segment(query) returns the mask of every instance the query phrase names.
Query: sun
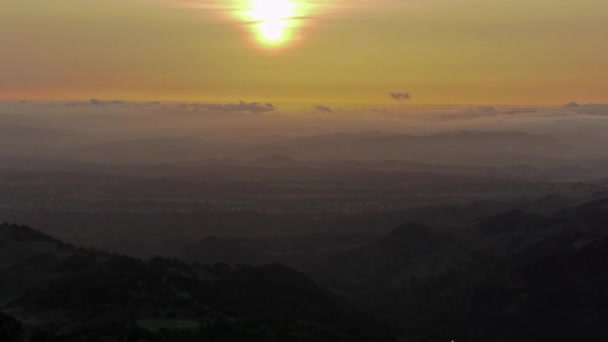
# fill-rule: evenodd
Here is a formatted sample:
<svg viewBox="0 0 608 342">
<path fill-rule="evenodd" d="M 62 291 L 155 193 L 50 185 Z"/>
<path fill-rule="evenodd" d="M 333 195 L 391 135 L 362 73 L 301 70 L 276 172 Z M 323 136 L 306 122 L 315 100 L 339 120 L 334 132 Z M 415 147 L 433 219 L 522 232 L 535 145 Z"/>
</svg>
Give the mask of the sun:
<svg viewBox="0 0 608 342">
<path fill-rule="evenodd" d="M 266 45 L 279 45 L 289 40 L 290 30 L 293 20 L 297 13 L 296 2 L 289 0 L 251 0 L 250 10 L 246 14 L 255 26 L 257 38 L 262 43 Z"/>
<path fill-rule="evenodd" d="M 233 15 L 246 25 L 245 26 L 253 35 L 255 45 L 264 49 L 279 49 L 296 41 L 300 41 L 303 37 L 302 31 L 310 27 L 315 20 L 313 15 L 318 15 L 323 8 L 316 0 L 235 0 Z"/>
<path fill-rule="evenodd" d="M 273 21 L 284 20 L 289 18 L 295 15 L 295 5 L 292 1 L 288 0 L 253 0 L 252 7 L 248 14 L 253 18 L 262 21 Z"/>
</svg>

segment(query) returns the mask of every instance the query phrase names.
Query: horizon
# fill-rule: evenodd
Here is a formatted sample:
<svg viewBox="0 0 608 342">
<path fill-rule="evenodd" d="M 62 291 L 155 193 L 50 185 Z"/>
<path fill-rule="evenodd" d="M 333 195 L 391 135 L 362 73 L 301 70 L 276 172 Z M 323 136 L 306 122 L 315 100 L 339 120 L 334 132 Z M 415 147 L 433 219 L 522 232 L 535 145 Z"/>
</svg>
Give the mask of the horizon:
<svg viewBox="0 0 608 342">
<path fill-rule="evenodd" d="M 321 102 L 312 100 L 292 101 L 269 101 L 257 98 L 238 98 L 217 100 L 211 99 L 202 100 L 194 98 L 174 99 L 164 100 L 161 98 L 152 98 L 148 99 L 133 97 L 134 98 L 124 97 L 119 98 L 113 97 L 96 97 L 69 97 L 47 98 L 4 98 L 0 99 L 0 103 L 84 103 L 97 101 L 106 103 L 141 104 L 161 103 L 168 104 L 200 103 L 217 104 L 225 104 L 245 102 L 246 103 L 265 103 L 295 105 L 310 106 L 318 105 Z M 359 106 L 369 105 L 373 106 L 380 105 L 388 107 L 402 108 L 415 107 L 520 107 L 545 108 L 566 107 L 570 105 L 608 105 L 608 103 L 591 101 L 570 100 L 566 101 L 542 104 L 524 103 L 519 104 L 499 103 L 419 103 L 413 102 L 397 103 L 389 101 L 369 102 L 359 102 L 355 101 L 349 102 L 324 102 L 328 105 Z M 386 92 L 387 96 L 391 92 Z"/>
</svg>

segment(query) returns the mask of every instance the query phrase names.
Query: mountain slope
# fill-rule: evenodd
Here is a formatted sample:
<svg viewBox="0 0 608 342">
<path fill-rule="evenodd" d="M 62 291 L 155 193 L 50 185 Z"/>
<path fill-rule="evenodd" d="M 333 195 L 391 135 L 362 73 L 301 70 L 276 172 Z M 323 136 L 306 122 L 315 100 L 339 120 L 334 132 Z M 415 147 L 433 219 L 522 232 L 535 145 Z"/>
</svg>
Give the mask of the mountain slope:
<svg viewBox="0 0 608 342">
<path fill-rule="evenodd" d="M 473 261 L 472 256 L 466 248 L 457 240 L 449 235 L 435 231 L 423 225 L 417 224 L 404 224 L 378 240 L 372 243 L 346 251 L 334 253 L 316 258 L 301 261 L 297 266 L 308 274 L 312 275 L 323 284 L 334 290 L 353 294 L 407 286 L 417 282 L 469 267 Z"/>
<path fill-rule="evenodd" d="M 207 337 L 212 341 L 268 340 L 300 337 L 316 341 L 342 341 L 391 340 L 380 326 L 359 313 L 343 299 L 324 290 L 302 274 L 281 265 L 257 267 L 246 266 L 234 267 L 223 264 L 203 266 L 186 264 L 176 260 L 156 258 L 147 262 L 132 258 L 76 248 L 26 227 L 5 224 L 0 226 L 0 304 L 0 310 L 20 320 L 27 326 L 41 329 L 55 336 L 80 340 L 84 335 L 144 338 L 153 341 L 178 341 Z"/>
<path fill-rule="evenodd" d="M 503 341 L 600 341 L 608 339 L 608 272 L 608 201 L 595 201 L 582 205 L 573 207 L 542 219 L 527 213 L 512 211 L 485 220 L 481 226 L 489 234 L 508 231 L 526 238 L 526 243 L 510 246 L 503 244 L 507 252 L 498 254 L 498 258 L 489 258 L 464 272 L 451 273 L 408 288 L 401 288 L 375 296 L 373 301 L 368 301 L 368 309 L 392 324 L 402 327 L 405 341 L 437 341 L 448 340 L 496 342 Z"/>
</svg>

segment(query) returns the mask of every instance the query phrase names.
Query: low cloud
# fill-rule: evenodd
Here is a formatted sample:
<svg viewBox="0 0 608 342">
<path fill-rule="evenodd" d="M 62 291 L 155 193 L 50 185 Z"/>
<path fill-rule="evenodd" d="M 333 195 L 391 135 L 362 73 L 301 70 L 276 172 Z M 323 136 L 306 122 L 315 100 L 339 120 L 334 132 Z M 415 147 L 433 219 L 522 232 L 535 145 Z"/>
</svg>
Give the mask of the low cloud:
<svg viewBox="0 0 608 342">
<path fill-rule="evenodd" d="M 498 111 L 495 107 L 487 106 L 481 106 L 479 107 L 475 107 L 473 110 L 473 112 L 477 113 L 477 114 L 493 116 L 493 115 L 497 115 L 499 113 Z"/>
<path fill-rule="evenodd" d="M 314 105 L 314 110 L 319 111 L 317 112 L 334 113 L 334 111 L 331 107 L 324 105 L 316 105 L 315 107 Z"/>
<path fill-rule="evenodd" d="M 493 117 L 499 115 L 500 113 L 495 107 L 487 106 L 481 106 L 479 107 L 474 107 L 445 114 L 439 116 L 440 119 L 447 120 L 455 120 L 472 119 L 476 119 L 488 117 Z"/>
<path fill-rule="evenodd" d="M 276 111 L 276 106 L 270 103 L 248 102 L 241 101 L 237 103 L 188 103 L 180 105 L 182 108 L 194 111 L 217 113 L 238 113 L 261 114 Z"/>
<path fill-rule="evenodd" d="M 208 103 L 204 102 L 176 103 L 154 101 L 142 102 L 135 102 L 120 100 L 102 100 L 94 98 L 87 101 L 75 101 L 62 103 L 62 106 L 73 108 L 106 108 L 119 111 L 122 107 L 132 109 L 137 106 L 143 110 L 177 110 L 215 114 L 263 114 L 275 111 L 276 107 L 274 104 L 270 103 L 240 101 L 235 103 Z"/>
<path fill-rule="evenodd" d="M 535 109 L 512 109 L 504 112 L 502 113 L 506 114 L 514 115 L 525 114 L 529 114 L 536 113 L 539 111 Z"/>
<path fill-rule="evenodd" d="M 575 102 L 572 102 L 568 104 L 561 107 L 561 109 L 573 112 L 578 114 L 582 114 L 600 116 L 608 116 L 608 104 L 596 103 L 583 104 L 579 104 Z"/>
<path fill-rule="evenodd" d="M 87 101 L 74 101 L 66 103 L 65 106 L 69 107 L 88 106 L 95 106 L 99 107 L 104 106 L 117 106 L 129 104 L 135 104 L 130 102 L 122 100 L 101 100 L 93 98 Z"/>
<path fill-rule="evenodd" d="M 389 95 L 392 99 L 400 101 L 401 100 L 410 100 L 411 98 L 409 92 L 389 92 Z"/>
<path fill-rule="evenodd" d="M 444 120 L 472 120 L 497 117 L 496 118 L 512 117 L 519 116 L 532 115 L 538 112 L 538 109 L 526 108 L 507 108 L 497 109 L 496 107 L 488 106 L 479 106 L 465 109 L 460 109 L 453 112 L 441 114 L 438 118 Z"/>
</svg>

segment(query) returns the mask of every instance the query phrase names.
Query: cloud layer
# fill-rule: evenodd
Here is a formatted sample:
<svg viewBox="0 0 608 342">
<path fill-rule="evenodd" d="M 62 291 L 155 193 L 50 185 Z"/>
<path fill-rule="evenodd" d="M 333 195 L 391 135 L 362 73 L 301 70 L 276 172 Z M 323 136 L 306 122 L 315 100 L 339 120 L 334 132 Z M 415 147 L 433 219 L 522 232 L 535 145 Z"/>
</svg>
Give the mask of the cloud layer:
<svg viewBox="0 0 608 342">
<path fill-rule="evenodd" d="M 333 113 L 334 111 L 331 107 L 324 105 L 316 105 L 315 107 L 314 105 L 314 110 L 320 112 L 329 113 Z"/>
<path fill-rule="evenodd" d="M 397 100 L 410 100 L 411 98 L 409 92 L 389 92 L 389 95 L 392 99 Z"/>
<path fill-rule="evenodd" d="M 572 102 L 562 107 L 563 110 L 566 110 L 581 114 L 600 116 L 608 116 L 608 104 L 595 103 L 583 104 L 579 104 L 575 102 Z"/>
<path fill-rule="evenodd" d="M 270 103 L 252 102 L 247 102 L 241 101 L 237 103 L 192 103 L 182 104 L 183 108 L 196 111 L 219 113 L 238 113 L 261 114 L 276 111 L 276 106 Z"/>
</svg>

